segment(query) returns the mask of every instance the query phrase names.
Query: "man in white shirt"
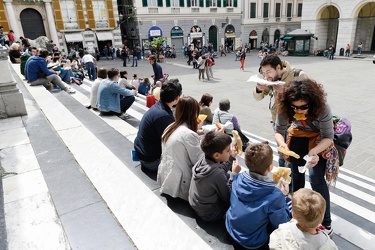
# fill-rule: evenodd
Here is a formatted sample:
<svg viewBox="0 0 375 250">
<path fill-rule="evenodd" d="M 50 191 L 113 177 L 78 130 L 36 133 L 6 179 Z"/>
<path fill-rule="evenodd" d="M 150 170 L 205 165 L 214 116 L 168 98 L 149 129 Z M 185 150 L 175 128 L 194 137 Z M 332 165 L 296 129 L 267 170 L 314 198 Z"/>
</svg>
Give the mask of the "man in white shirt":
<svg viewBox="0 0 375 250">
<path fill-rule="evenodd" d="M 92 82 L 93 81 L 96 79 L 96 65 L 97 61 L 96 60 L 92 55 L 87 52 L 89 51 L 84 51 L 84 55 L 82 58 L 82 65 L 85 65 L 86 69 L 87 69 L 89 78 Z"/>
</svg>

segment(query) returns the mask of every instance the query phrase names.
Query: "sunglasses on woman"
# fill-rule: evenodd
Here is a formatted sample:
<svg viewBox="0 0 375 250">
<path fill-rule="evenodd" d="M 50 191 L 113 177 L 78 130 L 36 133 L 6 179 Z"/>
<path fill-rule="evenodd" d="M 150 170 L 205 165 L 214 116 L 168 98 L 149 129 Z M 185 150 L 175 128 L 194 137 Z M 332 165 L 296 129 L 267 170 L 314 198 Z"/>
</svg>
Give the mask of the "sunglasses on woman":
<svg viewBox="0 0 375 250">
<path fill-rule="evenodd" d="M 310 107 L 309 106 L 308 104 L 300 106 L 291 105 L 291 108 L 294 110 L 306 110 Z"/>
</svg>

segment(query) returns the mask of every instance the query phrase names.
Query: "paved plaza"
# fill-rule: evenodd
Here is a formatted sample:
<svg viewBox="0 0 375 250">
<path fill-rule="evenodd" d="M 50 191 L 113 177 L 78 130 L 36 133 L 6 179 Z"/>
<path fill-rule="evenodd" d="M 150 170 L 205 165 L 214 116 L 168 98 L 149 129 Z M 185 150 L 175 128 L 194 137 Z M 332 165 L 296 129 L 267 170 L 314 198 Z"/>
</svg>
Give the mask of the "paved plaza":
<svg viewBox="0 0 375 250">
<path fill-rule="evenodd" d="M 132 117 L 124 121 L 116 117 L 100 117 L 97 112 L 84 108 L 88 101 L 91 83 L 86 80 L 82 86 L 72 85 L 78 92 L 71 96 L 63 92 L 48 92 L 42 87 L 29 87 L 19 76 L 18 65 L 13 65 L 13 74 L 24 96 L 28 112 L 27 116 L 0 120 L 0 161 L 6 172 L 17 172 L 19 175 L 6 175 L 3 179 L 4 205 L 0 210 L 0 240 L 7 236 L 8 249 L 201 249 L 232 249 L 222 221 L 210 224 L 197 220 L 186 202 L 161 195 L 154 176 L 142 172 L 138 163 L 131 160 L 131 151 L 140 120 L 146 111 L 145 98 L 139 96 L 127 113 Z M 371 132 L 375 130 L 375 99 L 371 96 L 375 67 L 371 58 L 357 59 L 338 58 L 332 61 L 322 57 L 282 57 L 295 67 L 303 70 L 311 77 L 324 85 L 333 113 L 349 119 L 352 123 L 353 142 L 349 149 L 335 189 L 331 189 L 331 205 L 334 233 L 333 239 L 340 249 L 372 249 L 375 237 L 375 139 Z M 240 70 L 240 62 L 235 60 L 234 53 L 215 59 L 214 79 L 207 81 L 198 81 L 198 71 L 187 65 L 184 58 L 167 59 L 161 64 L 164 72 L 169 74 L 171 78 L 178 78 L 183 86 L 183 94 L 192 96 L 199 100 L 203 93 L 207 92 L 214 96 L 212 109 L 216 109 L 221 98 L 228 98 L 231 102 L 231 112 L 236 114 L 243 130 L 253 142 L 269 140 L 274 151 L 274 157 L 277 157 L 268 108 L 269 98 L 256 102 L 251 95 L 256 83 L 245 82 L 250 76 L 257 73 L 260 60 L 253 51 L 246 58 L 245 71 Z M 108 68 L 113 67 L 128 71 L 129 77 L 136 72 L 140 78 L 153 75 L 151 66 L 147 60 L 140 60 L 137 67 L 122 67 L 122 61 L 118 60 L 100 60 L 97 66 Z M 3 208 L 5 216 L 5 225 L 1 213 Z"/>
</svg>

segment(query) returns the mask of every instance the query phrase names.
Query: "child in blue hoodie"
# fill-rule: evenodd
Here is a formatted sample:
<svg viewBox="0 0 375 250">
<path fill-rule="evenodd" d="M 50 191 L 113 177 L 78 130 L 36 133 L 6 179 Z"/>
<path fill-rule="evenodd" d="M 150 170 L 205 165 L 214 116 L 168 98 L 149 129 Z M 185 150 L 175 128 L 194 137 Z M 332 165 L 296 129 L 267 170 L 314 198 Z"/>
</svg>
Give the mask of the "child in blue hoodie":
<svg viewBox="0 0 375 250">
<path fill-rule="evenodd" d="M 268 175 L 271 171 L 273 167 L 273 152 L 268 143 L 257 143 L 247 148 L 245 154 L 245 162 L 250 171 L 236 175 L 232 183 L 232 188 L 229 208 L 226 215 L 226 227 L 228 232 L 233 240 L 235 249 L 268 249 L 269 236 L 274 229 L 278 228 L 279 224 L 288 222 L 291 218 L 287 202 L 290 202 L 285 187 L 281 184 L 281 189 L 277 188 L 271 177 Z"/>
</svg>

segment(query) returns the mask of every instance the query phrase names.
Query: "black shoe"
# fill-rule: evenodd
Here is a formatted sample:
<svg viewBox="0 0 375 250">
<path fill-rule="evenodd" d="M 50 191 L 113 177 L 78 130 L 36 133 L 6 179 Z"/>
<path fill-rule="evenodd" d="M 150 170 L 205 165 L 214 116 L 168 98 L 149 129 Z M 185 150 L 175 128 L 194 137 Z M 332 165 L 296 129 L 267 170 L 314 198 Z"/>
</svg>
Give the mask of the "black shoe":
<svg viewBox="0 0 375 250">
<path fill-rule="evenodd" d="M 87 105 L 85 106 L 87 109 L 91 109 L 91 105 Z"/>
</svg>

